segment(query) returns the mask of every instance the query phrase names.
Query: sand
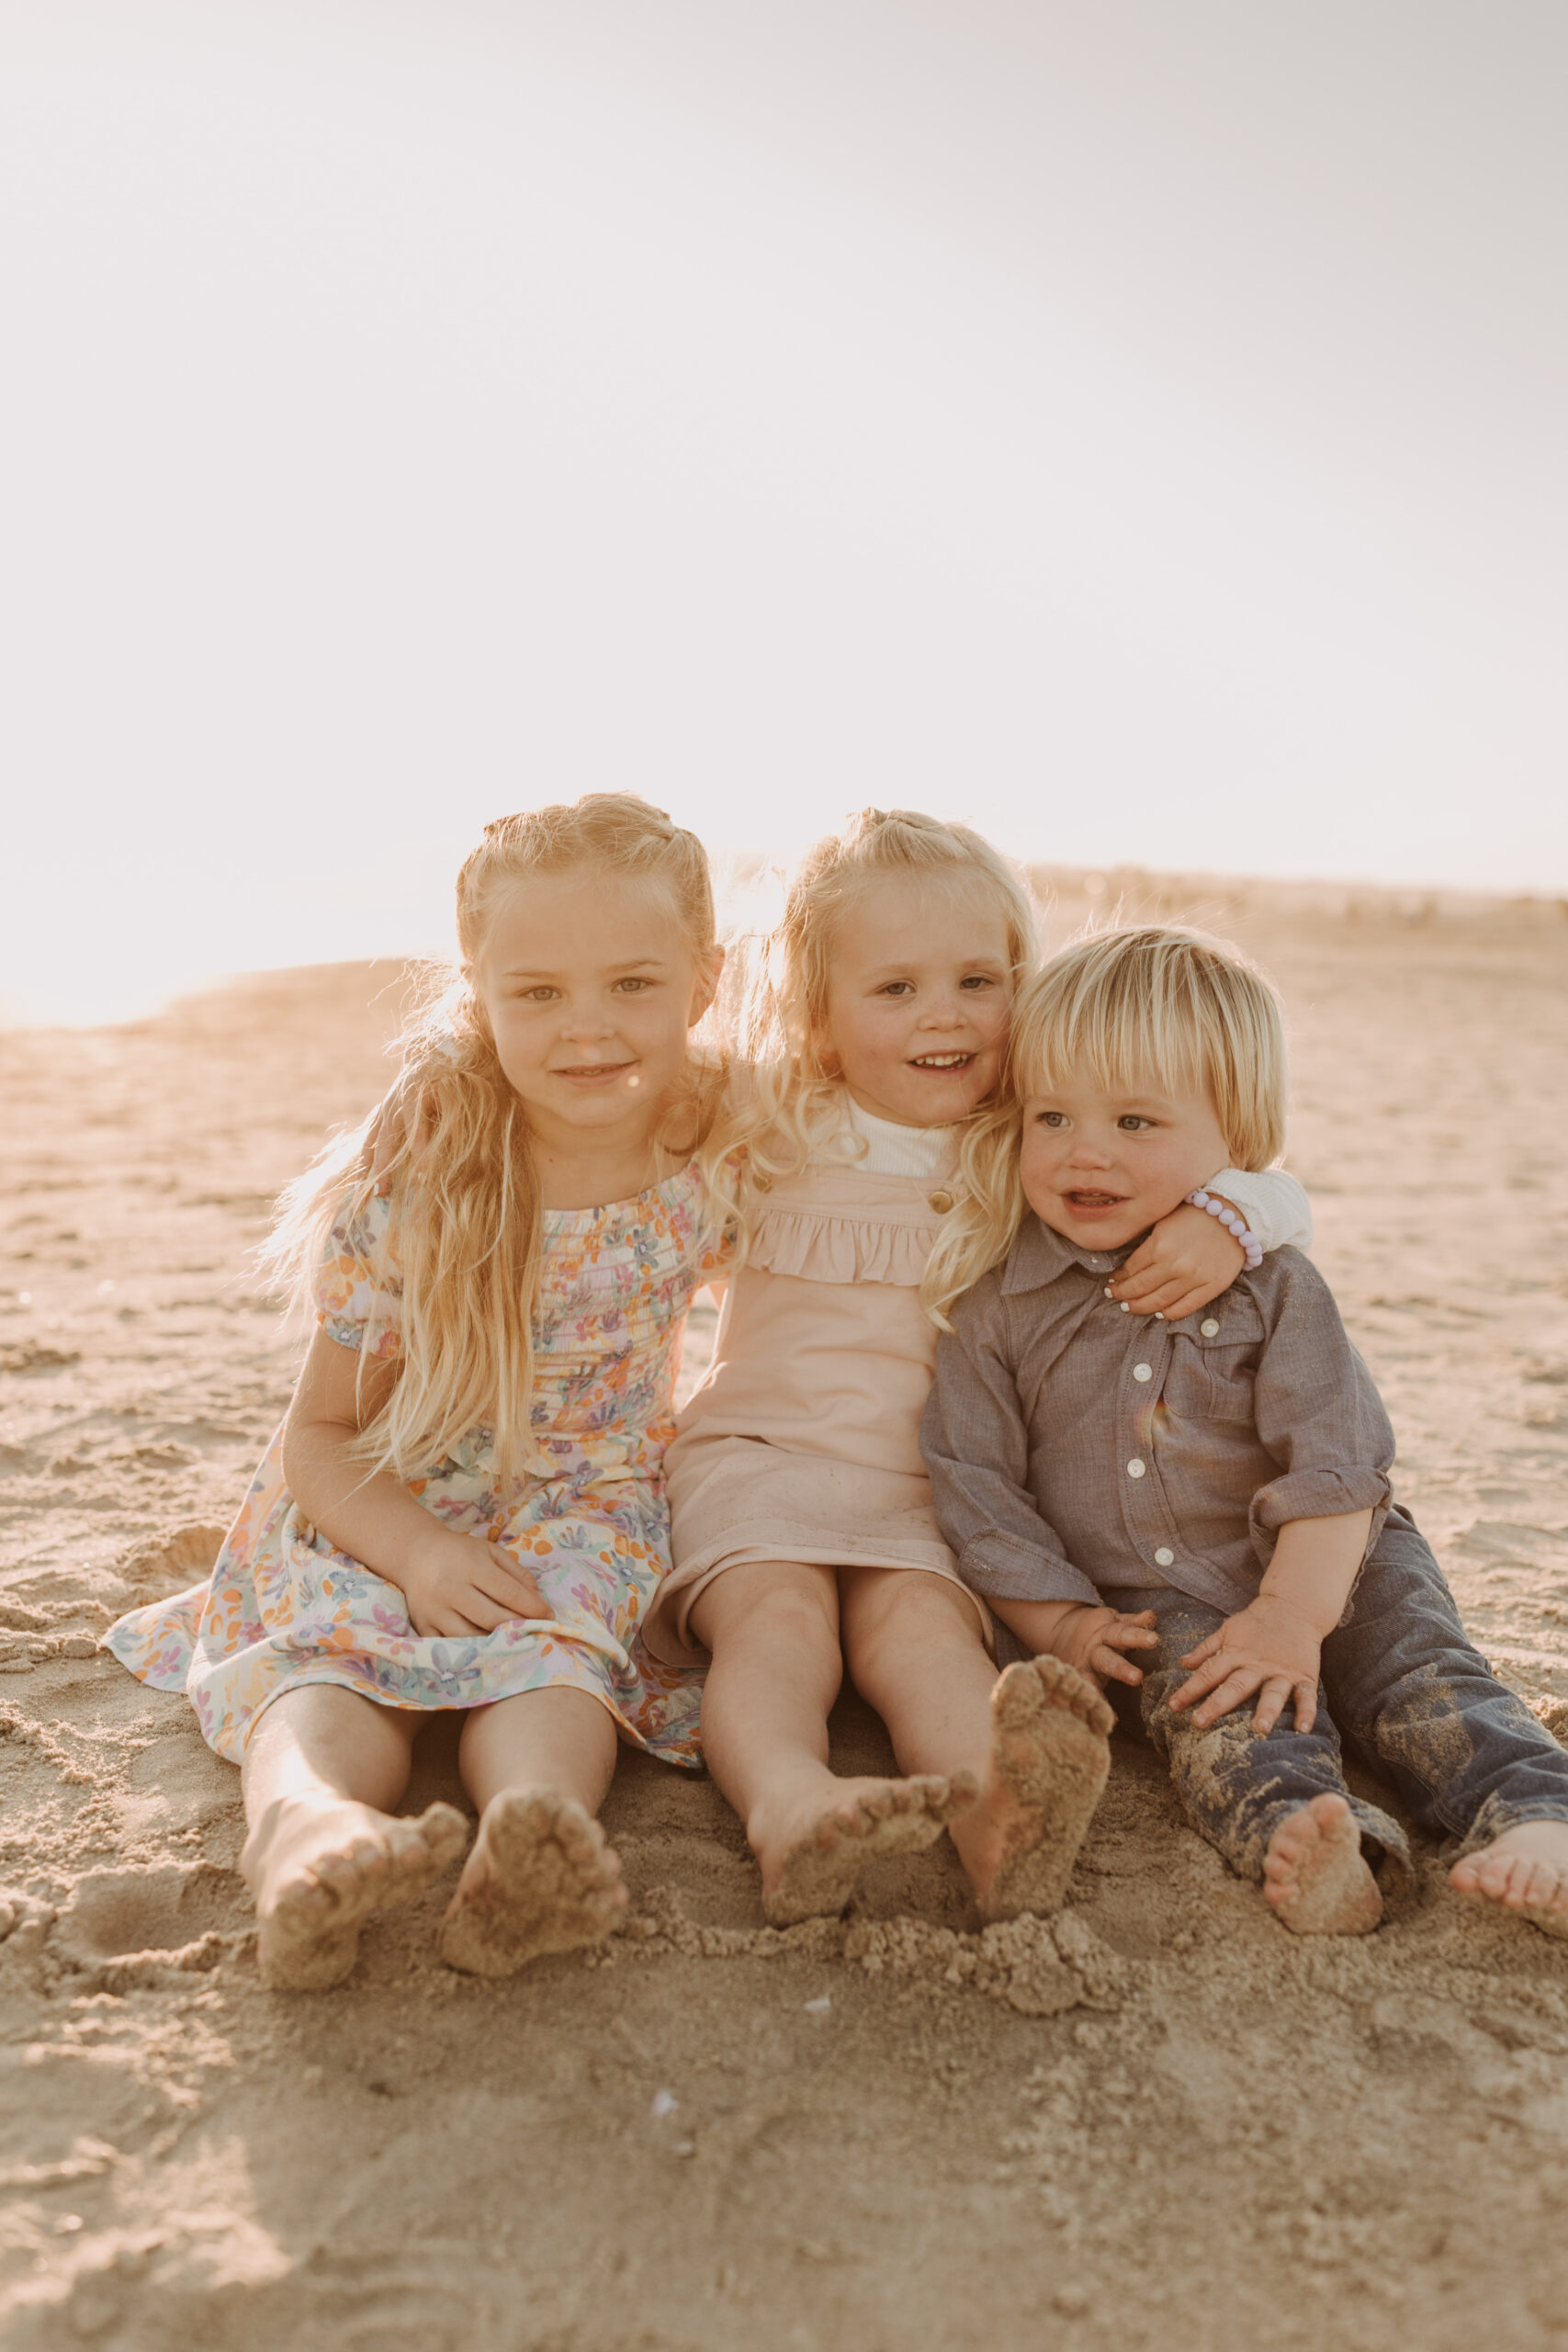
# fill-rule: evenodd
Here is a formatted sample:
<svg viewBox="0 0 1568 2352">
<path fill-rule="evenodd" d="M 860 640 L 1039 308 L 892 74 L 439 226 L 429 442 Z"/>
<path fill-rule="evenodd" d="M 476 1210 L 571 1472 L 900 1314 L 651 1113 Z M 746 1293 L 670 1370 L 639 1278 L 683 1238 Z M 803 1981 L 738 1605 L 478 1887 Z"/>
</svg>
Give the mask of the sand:
<svg viewBox="0 0 1568 2352">
<path fill-rule="evenodd" d="M 605 1812 L 631 1887 L 631 1925 L 598 1954 L 551 1956 L 499 1983 L 443 1968 L 434 1938 L 452 1880 L 371 1924 L 344 1989 L 292 1996 L 263 1989 L 241 1881 L 238 1774 L 206 1749 L 184 1702 L 147 1691 L 93 1644 L 123 1605 L 198 1576 L 287 1398 L 296 1345 L 243 1268 L 275 1188 L 381 1088 L 397 974 L 336 967 L 251 979 L 121 1030 L 0 1035 L 8 1259 L 0 1293 L 0 1990 L 6 2340 L 10 2346 L 325 2352 L 761 2352 L 1359 2346 L 1568 2346 L 1568 1945 L 1461 1905 L 1425 1843 L 1416 1888 L 1374 1936 L 1297 1941 L 1182 1823 L 1154 1760 L 1118 1736 L 1111 1780 L 1059 1918 L 981 1927 L 948 1846 L 881 1862 L 846 1922 L 767 1928 L 739 1826 L 713 1786 L 627 1756 Z M 1130 880 L 1139 908 L 1198 910 L 1262 953 L 1287 991 L 1298 1043 L 1292 1163 L 1314 1193 L 1321 1261 L 1388 1396 L 1401 1439 L 1401 1489 L 1436 1544 L 1477 1641 L 1550 1724 L 1568 1730 L 1568 1170 L 1562 1147 L 1568 926 L 1561 910 Z M 446 1728 L 426 1737 L 409 1806 L 461 1799 Z M 834 1725 L 843 1769 L 888 1769 L 880 1727 L 852 1700 Z"/>
</svg>

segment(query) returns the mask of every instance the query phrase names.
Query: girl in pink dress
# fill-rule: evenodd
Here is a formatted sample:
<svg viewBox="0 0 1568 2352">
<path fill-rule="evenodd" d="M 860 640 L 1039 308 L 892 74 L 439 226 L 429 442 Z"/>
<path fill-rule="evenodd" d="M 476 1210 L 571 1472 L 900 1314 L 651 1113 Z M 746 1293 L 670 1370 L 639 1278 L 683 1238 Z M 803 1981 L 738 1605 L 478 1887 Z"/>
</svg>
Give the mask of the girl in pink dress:
<svg viewBox="0 0 1568 2352">
<path fill-rule="evenodd" d="M 1036 957 L 1031 904 L 1012 869 L 968 828 L 872 809 L 809 854 L 793 885 L 750 1037 L 761 1104 L 749 1154 L 743 1261 L 729 1282 L 711 1370 L 683 1413 L 667 1463 L 675 1565 L 647 1626 L 648 1645 L 671 1665 L 711 1659 L 701 1715 L 705 1757 L 759 1855 L 767 1915 L 780 1922 L 841 1908 L 871 1855 L 930 1845 L 948 1824 L 983 1913 L 995 1919 L 1055 1905 L 1108 1770 L 1110 1713 L 1097 1678 L 1140 1679 L 1127 1657 L 1153 1637 L 1109 1608 L 1080 1627 L 1068 1657 L 1014 1662 L 998 1680 L 988 1611 L 963 1582 L 936 1523 L 917 1434 L 933 1369 L 938 1328 L 921 1300 L 929 1259 L 964 1190 L 961 1149 L 967 1125 L 1000 1083 L 1013 993 Z M 1120 1276 L 1115 1294 L 1135 1312 L 1185 1314 L 1225 1288 L 1245 1262 L 1231 1233 L 1186 1206 L 1162 1220 Z M 840 1781 L 829 1769 L 827 1723 L 846 1660 L 858 1688 L 889 1725 L 900 1777 Z M 1305 1197 L 1291 1177 L 1223 1171 L 1213 1182 L 1270 1246 L 1303 1238 Z"/>
<path fill-rule="evenodd" d="M 367 1121 L 296 1187 L 278 1247 L 313 1302 L 318 1324 L 294 1398 L 207 1584 L 119 1620 L 108 1645 L 153 1688 L 187 1692 L 212 1747 L 241 1765 L 249 1833 L 241 1866 L 256 1896 L 263 1974 L 277 1986 L 324 1987 L 349 1972 L 365 1917 L 421 1892 L 462 1851 L 468 1826 L 448 1804 L 400 1817 L 414 1739 L 434 1709 L 465 1709 L 459 1766 L 481 1822 L 441 1935 L 452 1965 L 492 1976 L 605 1935 L 626 1902 L 617 1864 L 595 1821 L 623 1738 L 682 1765 L 696 1764 L 699 1678 L 649 1658 L 640 1631 L 670 1561 L 661 1475 L 682 1325 L 692 1293 L 716 1271 L 712 1178 L 724 1148 L 714 1114 L 724 1074 L 694 1053 L 690 1033 L 711 1001 L 720 966 L 706 859 L 696 839 L 636 798 L 593 796 L 493 824 L 458 877 L 459 975 L 407 1047 L 404 1096 L 422 1106 L 417 1139 L 400 1133 L 378 1174 Z"/>
</svg>

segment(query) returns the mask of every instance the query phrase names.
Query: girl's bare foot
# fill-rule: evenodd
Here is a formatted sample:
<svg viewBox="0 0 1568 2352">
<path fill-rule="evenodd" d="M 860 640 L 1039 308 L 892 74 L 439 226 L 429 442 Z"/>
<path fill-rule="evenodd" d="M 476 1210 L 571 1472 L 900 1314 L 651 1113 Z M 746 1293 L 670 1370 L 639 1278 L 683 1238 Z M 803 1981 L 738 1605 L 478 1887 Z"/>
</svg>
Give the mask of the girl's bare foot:
<svg viewBox="0 0 1568 2352">
<path fill-rule="evenodd" d="M 240 1867 L 255 1897 L 259 1931 L 259 1960 L 264 1983 L 276 1989 L 319 1990 L 339 1984 L 355 1963 L 359 1928 L 372 1911 L 411 1900 L 426 1890 L 462 1851 L 468 1836 L 465 1817 L 450 1804 L 434 1804 L 416 1819 L 388 1815 L 362 1804 L 324 1795 L 282 1801 L 269 1807 L 248 1836 Z"/>
<path fill-rule="evenodd" d="M 1273 1832 L 1264 1860 L 1265 1895 L 1283 1925 L 1297 1934 L 1356 1935 L 1371 1931 L 1382 1918 L 1382 1904 L 1377 1883 L 1362 1854 L 1359 1829 L 1345 1797 L 1325 1792 L 1284 1818 Z"/>
<path fill-rule="evenodd" d="M 473 1849 L 440 1931 L 441 1957 L 455 1969 L 490 1977 L 506 1976 L 543 1953 L 570 1951 L 602 1940 L 627 1905 L 619 1862 L 596 1820 L 576 1802 L 545 1787 L 504 1790 L 486 1806 Z"/>
<path fill-rule="evenodd" d="M 1450 1883 L 1463 1894 L 1495 1903 L 1550 1934 L 1568 1938 L 1568 1823 L 1545 1818 L 1523 1823 L 1505 1832 L 1485 1848 L 1460 1859 L 1450 1871 Z"/>
<path fill-rule="evenodd" d="M 991 1694 L 991 1747 L 979 1804 L 963 1826 L 961 1850 L 982 1915 L 992 1921 L 1057 1909 L 1109 1771 L 1112 1709 L 1090 1681 L 1061 1659 L 1044 1655 L 1007 1667 Z"/>
<path fill-rule="evenodd" d="M 805 1792 L 773 1806 L 748 1824 L 749 1837 L 761 1866 L 764 1915 L 778 1927 L 841 1911 L 850 1899 L 862 1869 L 874 1857 L 921 1850 L 934 1843 L 949 1822 L 974 1804 L 976 1786 L 970 1773 L 925 1775 L 906 1779 L 848 1779 L 833 1782 L 830 1791 L 815 1780 Z"/>
</svg>

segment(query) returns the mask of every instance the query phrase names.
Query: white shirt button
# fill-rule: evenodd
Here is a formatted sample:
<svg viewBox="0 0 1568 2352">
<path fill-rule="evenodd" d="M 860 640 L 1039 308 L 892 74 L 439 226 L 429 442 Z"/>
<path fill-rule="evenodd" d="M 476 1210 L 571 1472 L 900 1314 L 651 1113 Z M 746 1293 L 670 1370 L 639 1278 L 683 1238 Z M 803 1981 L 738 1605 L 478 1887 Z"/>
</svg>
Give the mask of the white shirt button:
<svg viewBox="0 0 1568 2352">
<path fill-rule="evenodd" d="M 1218 1334 L 1220 1328 L 1219 1322 L 1212 1317 L 1204 1319 L 1200 1328 L 1201 1334 L 1206 1337 L 1213 1338 Z"/>
<path fill-rule="evenodd" d="M 1162 1546 L 1156 1550 L 1154 1556 L 1156 1565 L 1162 1568 L 1167 1568 L 1174 1565 L 1175 1555 L 1170 1548 Z"/>
<path fill-rule="evenodd" d="M 1129 1476 L 1135 1478 L 1141 1478 L 1145 1473 L 1145 1464 L 1142 1458 L 1134 1457 L 1127 1463 L 1127 1471 Z"/>
<path fill-rule="evenodd" d="M 1133 1374 L 1134 1379 L 1145 1384 L 1152 1378 L 1152 1367 L 1146 1363 L 1139 1363 L 1134 1367 Z"/>
</svg>

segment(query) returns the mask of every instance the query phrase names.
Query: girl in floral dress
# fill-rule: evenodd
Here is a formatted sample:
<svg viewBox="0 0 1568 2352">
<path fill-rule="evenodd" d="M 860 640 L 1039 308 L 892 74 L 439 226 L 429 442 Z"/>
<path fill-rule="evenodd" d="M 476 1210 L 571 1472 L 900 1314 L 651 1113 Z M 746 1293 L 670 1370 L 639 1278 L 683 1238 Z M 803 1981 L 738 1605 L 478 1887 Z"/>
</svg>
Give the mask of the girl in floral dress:
<svg viewBox="0 0 1568 2352">
<path fill-rule="evenodd" d="M 612 1777 L 618 1737 L 687 1767 L 696 1762 L 700 1677 L 654 1663 L 638 1630 L 670 1562 L 661 1474 L 682 1328 L 691 1295 L 714 1270 L 720 1073 L 695 1052 L 689 1034 L 712 1001 L 721 965 L 706 860 L 695 838 L 634 797 L 592 797 L 493 823 L 457 880 L 461 974 L 407 1045 L 404 1082 L 421 1117 L 378 1174 L 367 1121 L 287 1195 L 274 1253 L 313 1299 L 318 1326 L 288 1413 L 205 1586 L 122 1617 L 107 1644 L 149 1685 L 188 1693 L 209 1745 L 242 1766 L 248 1832 L 241 1867 L 257 1900 L 263 1975 L 277 1986 L 326 1987 L 349 1973 L 366 1916 L 423 1891 L 462 1850 L 468 1825 L 451 1805 L 400 1817 L 415 1737 L 431 1710 L 466 1709 L 458 1761 L 480 1826 L 441 1932 L 446 1960 L 490 1976 L 607 1934 L 626 1901 L 617 1864 L 594 1818 Z"/>
</svg>

